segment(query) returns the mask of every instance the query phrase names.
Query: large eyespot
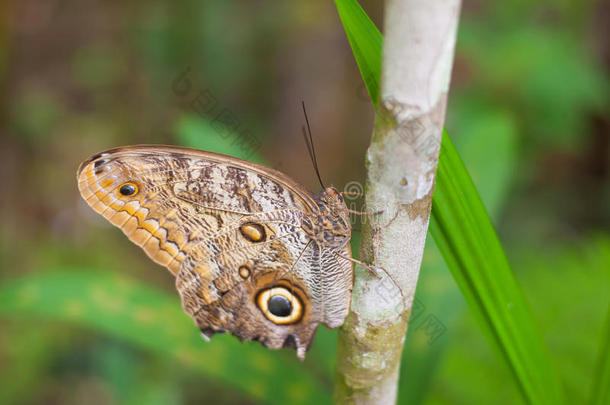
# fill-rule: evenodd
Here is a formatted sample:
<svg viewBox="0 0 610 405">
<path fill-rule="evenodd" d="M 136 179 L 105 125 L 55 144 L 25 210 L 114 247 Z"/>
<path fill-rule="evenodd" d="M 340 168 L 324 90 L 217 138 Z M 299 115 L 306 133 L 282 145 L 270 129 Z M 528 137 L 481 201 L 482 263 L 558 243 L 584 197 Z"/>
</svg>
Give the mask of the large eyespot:
<svg viewBox="0 0 610 405">
<path fill-rule="evenodd" d="M 126 183 L 123 183 L 119 188 L 119 193 L 124 196 L 132 196 L 138 193 L 138 187 L 135 183 L 129 182 Z"/>
<path fill-rule="evenodd" d="M 263 313 L 268 320 L 278 325 L 291 324 L 299 321 L 303 314 L 303 306 L 300 300 L 295 294 L 284 287 L 274 287 L 262 291 L 257 297 L 256 303 L 258 307 Z"/>
</svg>

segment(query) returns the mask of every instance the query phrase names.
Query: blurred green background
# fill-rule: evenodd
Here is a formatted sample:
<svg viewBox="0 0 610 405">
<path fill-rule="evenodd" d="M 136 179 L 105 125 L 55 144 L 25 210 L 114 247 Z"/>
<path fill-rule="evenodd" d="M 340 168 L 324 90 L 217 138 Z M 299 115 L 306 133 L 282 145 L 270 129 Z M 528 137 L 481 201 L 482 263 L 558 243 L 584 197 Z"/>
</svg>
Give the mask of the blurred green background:
<svg viewBox="0 0 610 405">
<path fill-rule="evenodd" d="M 279 169 L 314 191 L 319 188 L 301 134 L 301 99 L 307 103 L 323 179 L 338 187 L 364 179 L 364 156 L 372 128 L 373 110 L 332 2 L 149 1 L 132 3 L 5 0 L 0 6 L 0 173 L 2 177 L 0 249 L 0 404 L 267 404 L 330 403 L 337 332 L 321 328 L 303 365 L 291 351 L 267 351 L 254 342 L 241 344 L 230 336 L 216 336 L 206 344 L 182 309 L 170 275 L 85 205 L 76 192 L 76 166 L 89 155 L 109 147 L 141 143 L 161 143 L 191 146 L 258 160 Z M 601 1 L 504 1 L 489 5 L 479 1 L 464 1 L 446 125 L 479 189 L 546 340 L 571 403 L 584 403 L 588 396 L 610 290 L 610 5 Z M 404 404 L 513 404 L 523 402 L 509 372 L 482 336 L 433 242 L 428 243 L 402 364 L 399 401 Z M 361 1 L 368 14 L 382 28 L 382 3 Z"/>
</svg>

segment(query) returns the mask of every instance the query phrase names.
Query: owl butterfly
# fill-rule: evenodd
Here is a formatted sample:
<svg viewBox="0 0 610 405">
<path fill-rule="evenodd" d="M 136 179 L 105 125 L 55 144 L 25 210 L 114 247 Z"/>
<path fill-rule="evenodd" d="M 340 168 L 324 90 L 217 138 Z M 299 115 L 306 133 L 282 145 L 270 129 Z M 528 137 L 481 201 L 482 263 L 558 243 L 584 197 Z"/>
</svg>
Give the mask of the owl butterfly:
<svg viewBox="0 0 610 405">
<path fill-rule="evenodd" d="M 81 164 L 77 175 L 80 194 L 92 208 L 125 233 L 131 241 L 142 247 L 149 257 L 172 273 L 186 313 L 191 316 L 207 339 L 215 333 L 230 332 L 242 340 L 255 340 L 270 348 L 290 347 L 296 349 L 298 357 L 303 359 L 319 323 L 334 328 L 341 326 L 348 312 L 353 281 L 350 246 L 351 226 L 348 210 L 342 196 L 331 186 L 315 196 L 279 171 L 224 155 L 178 147 L 145 145 L 121 147 L 96 154 Z"/>
</svg>

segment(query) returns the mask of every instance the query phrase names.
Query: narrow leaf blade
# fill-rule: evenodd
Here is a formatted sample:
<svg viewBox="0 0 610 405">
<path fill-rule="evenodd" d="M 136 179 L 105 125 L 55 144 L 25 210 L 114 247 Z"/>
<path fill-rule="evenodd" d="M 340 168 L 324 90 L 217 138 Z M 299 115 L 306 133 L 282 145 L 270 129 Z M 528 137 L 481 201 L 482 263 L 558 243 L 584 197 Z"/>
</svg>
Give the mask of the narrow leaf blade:
<svg viewBox="0 0 610 405">
<path fill-rule="evenodd" d="M 381 72 L 381 58 L 380 56 L 383 43 L 383 37 L 377 28 L 368 17 L 366 13 L 356 1 L 351 1 L 335 0 L 335 4 L 354 55 L 364 82 L 370 95 L 371 99 L 376 106 L 379 93 L 379 80 Z"/>
</svg>

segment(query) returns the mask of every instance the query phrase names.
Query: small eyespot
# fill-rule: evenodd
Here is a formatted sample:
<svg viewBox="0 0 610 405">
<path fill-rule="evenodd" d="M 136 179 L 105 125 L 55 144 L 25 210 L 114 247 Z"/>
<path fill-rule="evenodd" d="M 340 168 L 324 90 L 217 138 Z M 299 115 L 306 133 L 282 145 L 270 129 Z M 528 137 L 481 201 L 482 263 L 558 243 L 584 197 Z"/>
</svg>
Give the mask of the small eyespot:
<svg viewBox="0 0 610 405">
<path fill-rule="evenodd" d="M 303 317 L 303 306 L 300 300 L 295 294 L 284 287 L 274 287 L 262 291 L 258 296 L 256 302 L 258 307 L 263 313 L 266 318 L 275 324 L 280 325 L 296 323 Z"/>
<path fill-rule="evenodd" d="M 131 196 L 137 194 L 138 190 L 138 186 L 133 183 L 129 182 L 122 184 L 119 188 L 119 193 L 124 196 Z"/>
<path fill-rule="evenodd" d="M 239 228 L 242 235 L 248 240 L 255 243 L 259 242 L 263 242 L 265 240 L 266 236 L 265 228 L 261 225 L 257 223 L 246 223 Z"/>
<path fill-rule="evenodd" d="M 238 270 L 239 274 L 243 279 L 247 279 L 250 275 L 250 270 L 248 266 L 244 265 L 241 265 Z"/>
</svg>

